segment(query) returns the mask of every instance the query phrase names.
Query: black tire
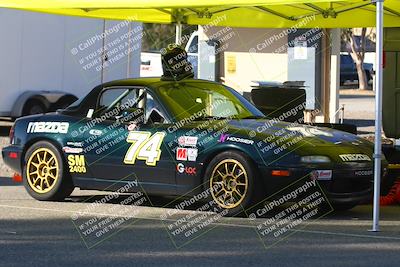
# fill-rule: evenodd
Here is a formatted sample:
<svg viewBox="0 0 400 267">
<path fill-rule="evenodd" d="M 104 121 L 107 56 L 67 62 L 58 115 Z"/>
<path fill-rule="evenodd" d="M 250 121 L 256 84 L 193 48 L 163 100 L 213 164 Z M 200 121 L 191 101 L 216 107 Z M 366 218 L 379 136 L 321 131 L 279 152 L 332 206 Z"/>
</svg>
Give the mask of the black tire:
<svg viewBox="0 0 400 267">
<path fill-rule="evenodd" d="M 79 98 L 76 97 L 71 95 L 69 96 L 65 96 L 63 97 L 54 104 L 54 110 L 60 109 L 64 109 L 71 105 L 74 102 Z"/>
<path fill-rule="evenodd" d="M 360 203 L 356 202 L 350 202 L 348 203 L 331 203 L 332 206 L 335 211 L 346 211 L 351 209 L 355 207 Z"/>
<path fill-rule="evenodd" d="M 34 198 L 41 201 L 52 201 L 63 200 L 71 194 L 74 189 L 71 177 L 66 167 L 66 163 L 63 157 L 57 148 L 49 142 L 45 141 L 40 141 L 35 143 L 26 151 L 23 166 L 23 184 L 28 193 Z M 34 162 L 34 160 L 38 160 L 38 158 L 42 158 L 45 160 L 40 162 L 46 161 L 46 158 L 49 158 L 48 162 L 57 162 L 53 164 L 49 163 L 47 165 L 43 163 Z M 48 181 L 46 183 L 36 184 L 37 179 Z M 50 172 L 52 176 L 57 177 L 56 179 L 50 178 Z M 28 167 L 31 174 L 36 172 L 38 173 L 29 175 L 28 172 Z M 46 173 L 39 177 L 39 172 Z M 43 185 L 47 183 L 47 188 Z M 34 166 L 39 164 L 39 167 Z M 41 168 L 42 164 L 45 166 Z M 44 153 L 41 156 L 40 153 Z M 50 168 L 49 165 L 53 165 Z"/>
<path fill-rule="evenodd" d="M 206 189 L 210 189 L 210 193 L 212 191 L 211 186 L 211 179 L 213 174 L 218 166 L 226 163 L 231 164 L 240 163 L 239 168 L 243 167 L 246 173 L 248 183 L 247 188 L 240 202 L 237 206 L 230 208 L 221 206 L 216 199 L 212 193 L 210 199 L 214 200 L 216 204 L 221 209 L 226 209 L 228 216 L 243 215 L 245 210 L 249 208 L 256 200 L 257 193 L 256 192 L 257 187 L 256 184 L 258 180 L 258 173 L 257 169 L 247 155 L 241 152 L 237 151 L 227 151 L 219 154 L 212 159 L 207 168 L 205 172 L 204 179 Z M 237 186 L 235 184 L 235 189 Z"/>
<path fill-rule="evenodd" d="M 44 104 L 41 101 L 32 99 L 26 102 L 23 109 L 22 115 L 25 116 L 37 114 L 42 114 L 46 112 L 46 108 Z"/>
</svg>

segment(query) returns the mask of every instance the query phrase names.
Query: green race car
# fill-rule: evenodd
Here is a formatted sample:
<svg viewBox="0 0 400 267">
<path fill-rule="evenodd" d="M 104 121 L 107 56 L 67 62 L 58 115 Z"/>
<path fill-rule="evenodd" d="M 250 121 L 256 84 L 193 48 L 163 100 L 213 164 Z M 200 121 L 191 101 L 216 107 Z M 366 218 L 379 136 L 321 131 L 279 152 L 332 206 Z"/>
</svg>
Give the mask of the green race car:
<svg viewBox="0 0 400 267">
<path fill-rule="evenodd" d="M 188 78 L 177 81 L 158 78 L 140 78 L 109 82 L 96 87 L 86 96 L 67 108 L 56 113 L 30 116 L 17 119 L 10 133 L 11 144 L 3 149 L 2 154 L 6 164 L 22 174 L 26 189 L 33 198 L 40 200 L 60 200 L 69 196 L 75 187 L 82 189 L 117 190 L 131 181 L 137 181 L 138 187 L 129 191 L 142 190 L 151 195 L 192 196 L 209 189 L 211 198 L 217 206 L 228 210 L 231 215 L 249 207 L 257 200 L 269 197 L 302 177 L 318 181 L 335 209 L 348 209 L 369 198 L 372 190 L 373 170 L 373 144 L 355 135 L 326 128 L 319 128 L 305 125 L 268 120 L 260 111 L 234 90 L 219 83 Z"/>
</svg>

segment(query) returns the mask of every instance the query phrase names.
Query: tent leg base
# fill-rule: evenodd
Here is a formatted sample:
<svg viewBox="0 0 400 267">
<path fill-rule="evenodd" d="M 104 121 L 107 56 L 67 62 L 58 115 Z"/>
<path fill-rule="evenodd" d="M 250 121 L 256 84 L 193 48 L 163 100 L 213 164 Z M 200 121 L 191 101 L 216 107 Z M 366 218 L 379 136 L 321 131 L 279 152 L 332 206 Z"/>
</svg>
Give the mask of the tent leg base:
<svg viewBox="0 0 400 267">
<path fill-rule="evenodd" d="M 381 231 L 379 230 L 381 229 L 371 229 L 367 231 L 370 232 L 376 232 L 376 233 Z"/>
</svg>

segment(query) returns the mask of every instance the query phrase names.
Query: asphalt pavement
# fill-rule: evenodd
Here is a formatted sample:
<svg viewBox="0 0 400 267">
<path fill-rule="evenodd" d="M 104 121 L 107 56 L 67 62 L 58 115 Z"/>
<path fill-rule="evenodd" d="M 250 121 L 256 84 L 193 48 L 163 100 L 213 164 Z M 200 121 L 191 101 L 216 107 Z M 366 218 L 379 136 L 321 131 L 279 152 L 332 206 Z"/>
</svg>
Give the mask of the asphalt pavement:
<svg viewBox="0 0 400 267">
<path fill-rule="evenodd" d="M 93 207 L 93 203 L 110 195 L 103 192 L 74 190 L 72 197 L 62 202 L 40 202 L 31 198 L 20 184 L 15 184 L 9 178 L 0 178 L 0 266 L 147 266 L 151 265 L 164 266 L 354 266 L 398 266 L 400 257 L 400 206 L 383 207 L 382 211 L 381 232 L 376 233 L 370 232 L 372 207 L 368 205 L 360 206 L 346 212 L 331 214 L 296 228 L 283 238 L 277 238 L 269 241 L 262 239 L 255 229 L 255 223 L 262 223 L 262 218 L 251 221 L 247 218 L 220 218 L 204 228 L 202 234 L 184 241 L 175 239 L 167 226 L 175 223 L 173 218 L 165 221 L 162 216 L 169 212 L 176 218 L 183 215 L 202 213 L 188 210 L 179 211 L 164 207 L 172 199 L 164 198 L 152 198 L 151 203 L 135 207 L 130 205 L 122 206 L 115 201 Z M 118 218 L 118 211 L 123 208 L 129 208 L 128 213 L 120 216 L 125 218 L 125 222 L 115 227 L 108 235 L 89 238 L 82 231 L 83 224 L 99 218 Z M 129 198 L 128 194 L 119 198 Z"/>
<path fill-rule="evenodd" d="M 381 207 L 381 231 L 376 233 L 368 231 L 371 227 L 372 205 L 359 206 L 349 211 L 338 213 L 331 213 L 316 220 L 301 223 L 282 236 L 275 238 L 264 239 L 257 230 L 257 226 L 265 222 L 265 217 L 252 220 L 245 218 L 219 218 L 192 235 L 175 237 L 171 226 L 188 216 L 202 216 L 203 212 L 171 209 L 170 203 L 172 199 L 151 197 L 150 201 L 138 206 L 119 204 L 125 200 L 129 199 L 131 195 L 124 195 L 100 205 L 92 205 L 111 196 L 111 193 L 75 190 L 71 197 L 62 202 L 40 202 L 33 199 L 27 194 L 22 185 L 12 182 L 9 177 L 0 177 L 0 266 L 147 266 L 151 265 L 164 266 L 365 266 L 398 266 L 400 259 L 400 206 Z M 373 96 L 343 96 L 340 101 L 345 104 L 345 119 L 354 120 L 362 132 L 369 133 L 373 131 Z M 90 232 L 90 224 L 100 223 L 112 218 L 110 224 L 101 226 L 101 232 Z M 2 125 L 0 148 L 8 142 L 7 134 L 9 125 Z M 12 172 L 1 163 L 0 176 L 9 176 Z M 174 214 L 164 219 L 164 214 Z M 111 231 L 105 233 L 106 228 Z"/>
</svg>

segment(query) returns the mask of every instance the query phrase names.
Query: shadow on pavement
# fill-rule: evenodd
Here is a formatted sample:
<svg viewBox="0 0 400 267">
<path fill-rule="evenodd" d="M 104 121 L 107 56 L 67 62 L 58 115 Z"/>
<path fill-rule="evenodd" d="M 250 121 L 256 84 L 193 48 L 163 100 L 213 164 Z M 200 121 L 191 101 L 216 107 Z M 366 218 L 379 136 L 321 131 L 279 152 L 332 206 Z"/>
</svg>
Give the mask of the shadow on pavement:
<svg viewBox="0 0 400 267">
<path fill-rule="evenodd" d="M 174 208 L 177 203 L 175 197 L 148 196 L 148 197 L 152 205 L 148 207 L 170 208 Z M 104 192 L 99 192 L 99 194 L 93 195 L 75 196 L 73 195 L 64 201 L 70 202 L 89 203 L 94 203 L 100 201 L 105 198 L 108 194 Z M 107 200 L 107 204 L 119 204 L 124 203 L 124 200 L 128 199 L 132 194 L 120 194 L 119 196 L 108 201 Z M 195 205 L 189 210 L 195 210 L 200 207 L 201 207 L 201 203 L 197 204 L 199 205 Z M 129 205 L 131 204 L 126 204 Z"/>
<path fill-rule="evenodd" d="M 59 203 L 92 203 L 99 202 L 107 196 L 110 196 L 105 203 L 112 205 L 120 205 L 132 195 L 130 194 L 121 194 L 116 197 L 111 197 L 112 192 L 96 191 L 97 192 L 81 190 L 77 195 L 76 191 L 69 197 Z M 360 205 L 350 210 L 344 211 L 334 211 L 323 217 L 320 219 L 339 220 L 372 220 L 372 204 L 363 204 L 365 205 Z M 168 208 L 175 208 L 175 205 L 180 203 L 176 201 L 177 197 L 148 196 L 150 201 L 151 205 L 142 205 L 145 207 Z M 381 207 L 381 219 L 393 221 L 400 220 L 400 202 L 399 204 L 385 207 Z M 13 182 L 10 178 L 0 177 L 0 191 L 1 187 L 18 186 L 22 187 L 17 190 L 25 190 L 22 184 Z M 185 208 L 184 210 L 191 211 L 195 210 L 201 207 L 204 203 L 199 202 L 189 208 Z M 281 208 L 276 210 L 279 212 L 285 208 Z M 132 203 L 128 201 L 125 203 Z"/>
<path fill-rule="evenodd" d="M 22 183 L 17 183 L 13 181 L 10 177 L 0 177 L 0 187 L 5 186 L 22 186 Z"/>
<path fill-rule="evenodd" d="M 361 237 L 337 235 L 327 235 L 316 232 L 299 232 L 293 235 L 270 248 L 265 249 L 253 229 L 230 226 L 219 226 L 197 239 L 192 241 L 180 249 L 175 248 L 162 222 L 151 220 L 139 220 L 125 227 L 122 232 L 117 233 L 110 238 L 102 241 L 93 248 L 87 249 L 77 230 L 69 218 L 54 218 L 48 213 L 46 217 L 14 220 L 0 220 L 1 261 L 4 266 L 25 266 L 28 261 L 33 266 L 105 266 L 176 266 L 306 266 L 392 266 L 398 265 L 399 240 L 388 240 Z M 353 227 L 347 231 L 357 233 L 357 229 Z"/>
<path fill-rule="evenodd" d="M 334 211 L 321 218 L 322 220 L 326 219 L 333 220 L 372 220 L 372 204 L 363 204 L 365 205 L 360 205 L 352 209 L 345 211 Z M 150 201 L 152 205 L 151 206 L 147 205 L 148 207 L 167 208 L 174 208 L 177 203 L 173 197 L 169 197 L 149 196 Z M 72 196 L 64 201 L 70 202 L 83 203 L 93 203 L 97 201 L 100 201 L 107 195 L 102 192 L 97 195 Z M 382 207 L 381 218 L 383 220 L 400 220 L 400 205 L 396 205 L 389 207 Z M 125 195 L 120 195 L 112 200 L 107 202 L 109 204 L 113 204 L 118 205 L 130 196 L 129 193 Z M 185 208 L 184 210 L 192 211 L 197 209 L 201 207 L 203 203 L 198 203 L 198 205 L 194 205 L 189 208 Z M 283 208 L 278 208 L 277 212 L 285 210 Z M 244 214 L 238 217 L 246 217 Z"/>
</svg>

